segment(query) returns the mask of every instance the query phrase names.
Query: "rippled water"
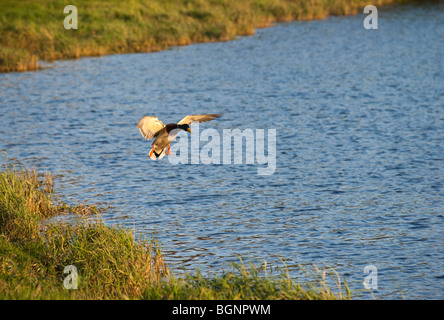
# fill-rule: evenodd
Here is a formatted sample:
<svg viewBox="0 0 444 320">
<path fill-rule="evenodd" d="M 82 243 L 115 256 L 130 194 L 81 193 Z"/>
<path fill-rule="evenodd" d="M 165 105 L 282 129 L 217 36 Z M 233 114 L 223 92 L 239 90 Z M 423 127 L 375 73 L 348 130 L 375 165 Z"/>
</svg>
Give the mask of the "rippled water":
<svg viewBox="0 0 444 320">
<path fill-rule="evenodd" d="M 146 236 L 156 232 L 170 265 L 176 269 L 214 271 L 226 270 L 238 256 L 280 264 L 281 257 L 294 273 L 298 264 L 332 267 L 345 278 L 353 290 L 363 289 L 364 266 L 374 264 L 379 272 L 375 297 L 444 299 L 444 203 L 443 199 L 444 155 L 444 5 L 423 7 L 408 6 L 379 10 L 379 30 L 365 30 L 362 25 L 365 15 L 332 18 L 320 21 L 286 23 L 257 31 L 257 35 L 223 43 L 199 44 L 156 53 L 120 55 L 57 62 L 53 68 L 38 72 L 0 74 L 0 148 L 10 162 L 18 161 L 43 171 L 48 170 L 55 176 L 56 191 L 69 201 L 95 203 L 112 207 L 103 215 L 109 223 L 123 224 Z M 165 122 L 175 122 L 188 113 L 224 113 L 221 119 L 201 125 L 202 129 L 277 129 L 276 170 L 270 177 L 257 175 L 258 164 L 205 165 L 201 164 L 173 165 L 165 158 L 157 163 L 148 159 L 149 146 L 135 126 L 143 114 L 156 115 Z"/>
</svg>

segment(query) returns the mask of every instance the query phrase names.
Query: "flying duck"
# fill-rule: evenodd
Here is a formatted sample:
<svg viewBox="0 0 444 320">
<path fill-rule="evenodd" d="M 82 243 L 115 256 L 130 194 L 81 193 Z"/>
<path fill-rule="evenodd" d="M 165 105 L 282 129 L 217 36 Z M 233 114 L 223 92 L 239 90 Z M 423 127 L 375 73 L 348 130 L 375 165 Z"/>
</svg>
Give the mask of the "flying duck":
<svg viewBox="0 0 444 320">
<path fill-rule="evenodd" d="M 181 129 L 191 133 L 190 124 L 193 122 L 205 122 L 213 120 L 221 116 L 218 114 L 201 114 L 199 115 L 188 115 L 183 118 L 177 123 L 173 123 L 165 125 L 156 117 L 150 116 L 146 116 L 142 117 L 137 126 L 143 137 L 148 140 L 155 138 L 152 144 L 152 148 L 149 154 L 150 159 L 155 160 L 163 158 L 166 154 L 171 155 L 171 149 L 170 144 L 174 139 L 178 131 L 174 129 Z"/>
</svg>

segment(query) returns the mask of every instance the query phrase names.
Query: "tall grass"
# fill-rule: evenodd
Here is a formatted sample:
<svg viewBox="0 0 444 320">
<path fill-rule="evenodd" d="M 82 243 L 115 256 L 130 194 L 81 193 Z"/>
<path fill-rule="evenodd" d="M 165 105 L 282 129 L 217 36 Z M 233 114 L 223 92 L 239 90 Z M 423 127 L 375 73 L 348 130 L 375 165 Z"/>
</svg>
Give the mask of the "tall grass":
<svg viewBox="0 0 444 320">
<path fill-rule="evenodd" d="M 334 270 L 320 270 L 316 268 L 312 271 L 311 281 L 297 282 L 291 277 L 285 265 L 276 276 L 267 271 L 267 264 L 256 265 L 251 262 L 247 265 L 240 259 L 240 263 L 233 263 L 231 271 L 218 276 L 203 276 L 199 271 L 195 274 L 187 274 L 178 278 L 172 274 L 162 282 L 161 286 L 155 286 L 143 292 L 142 299 L 179 299 L 183 300 L 190 299 L 195 300 L 199 299 L 210 300 L 324 300 L 351 299 L 351 293 L 346 283 L 340 278 Z"/>
<path fill-rule="evenodd" d="M 349 299 L 351 295 L 347 287 L 338 276 L 329 272 L 335 284 L 332 290 L 327 284 L 327 272 L 316 270 L 316 280 L 301 284 L 294 281 L 285 269 L 277 276 L 268 274 L 266 264 L 257 266 L 251 263 L 247 267 L 243 262 L 233 265 L 233 270 L 220 276 L 204 276 L 199 272 L 177 276 L 172 273 L 166 264 L 158 242 L 155 238 L 136 241 L 132 231 L 118 226 L 108 226 L 97 216 L 90 217 L 98 213 L 98 209 L 93 206 L 81 205 L 74 206 L 55 200 L 51 174 L 39 175 L 36 171 L 11 167 L 6 167 L 0 174 L 0 299 Z M 78 288 L 74 290 L 64 289 L 63 282 L 65 277 L 64 268 L 70 264 L 77 268 L 79 276 Z M 65 213 L 78 216 L 76 223 L 49 222 L 46 218 Z"/>
<path fill-rule="evenodd" d="M 160 248 L 155 240 L 135 242 L 132 232 L 123 228 L 106 226 L 99 218 L 92 221 L 79 217 L 79 222 L 75 224 L 60 223 L 43 223 L 46 218 L 63 213 L 79 214 L 98 213 L 97 207 L 84 205 L 74 206 L 54 201 L 52 177 L 48 174 L 41 176 L 32 170 L 7 168 L 0 175 L 0 298 L 24 299 L 39 298 L 83 298 L 92 299 L 138 297 L 143 289 L 153 282 L 168 274 L 168 270 L 160 253 Z M 64 266 L 75 265 L 81 276 L 78 290 L 66 290 L 63 286 L 63 280 L 67 275 L 63 273 Z"/>
<path fill-rule="evenodd" d="M 97 56 L 114 53 L 145 52 L 162 50 L 174 45 L 185 45 L 196 42 L 223 41 L 232 39 L 239 35 L 250 35 L 254 33 L 255 28 L 269 26 L 274 22 L 304 19 L 320 19 L 332 15 L 354 14 L 368 4 L 367 0 L 247 0 L 242 1 L 230 0 L 127 0 L 124 5 L 118 0 L 101 1 L 97 0 L 75 0 L 68 2 L 78 8 L 78 29 L 64 29 L 63 21 L 67 15 L 62 12 L 67 2 L 62 0 L 32 1 L 0 0 L 0 72 L 32 70 L 39 67 L 38 60 L 52 61 L 56 59 L 76 58 L 84 56 Z M 408 0 L 373 0 L 372 5 L 380 5 L 409 2 Z"/>
</svg>

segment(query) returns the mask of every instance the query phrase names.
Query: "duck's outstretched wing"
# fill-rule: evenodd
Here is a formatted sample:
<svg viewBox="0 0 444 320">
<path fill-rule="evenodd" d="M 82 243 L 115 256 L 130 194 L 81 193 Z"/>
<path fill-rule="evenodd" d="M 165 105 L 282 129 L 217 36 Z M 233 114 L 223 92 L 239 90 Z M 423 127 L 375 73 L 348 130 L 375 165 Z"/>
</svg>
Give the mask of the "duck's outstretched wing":
<svg viewBox="0 0 444 320">
<path fill-rule="evenodd" d="M 190 125 L 193 122 L 205 122 L 213 120 L 220 117 L 222 115 L 218 114 L 202 114 L 198 115 L 188 115 L 181 119 L 177 124 L 186 124 Z"/>
<path fill-rule="evenodd" d="M 137 126 L 139 129 L 143 137 L 147 139 L 147 140 L 151 140 L 158 131 L 162 129 L 165 125 L 156 117 L 148 116 L 144 116 L 139 122 Z"/>
</svg>

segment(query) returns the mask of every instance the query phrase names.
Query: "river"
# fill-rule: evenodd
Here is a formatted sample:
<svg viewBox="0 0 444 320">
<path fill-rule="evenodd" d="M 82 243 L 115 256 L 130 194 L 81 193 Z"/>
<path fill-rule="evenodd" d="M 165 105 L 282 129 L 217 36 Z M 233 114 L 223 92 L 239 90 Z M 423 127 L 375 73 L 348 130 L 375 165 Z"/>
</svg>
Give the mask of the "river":
<svg viewBox="0 0 444 320">
<path fill-rule="evenodd" d="M 444 299 L 444 5 L 432 5 L 379 8 L 378 31 L 363 28 L 364 14 L 313 21 L 283 23 L 257 31 L 255 35 L 227 42 L 196 44 L 155 53 L 115 55 L 54 62 L 54 67 L 36 72 L 0 74 L 0 149 L 8 163 L 17 163 L 53 174 L 56 192 L 67 202 L 86 202 L 109 208 L 102 214 L 107 223 L 126 225 L 142 237 L 157 235 L 168 263 L 172 269 L 189 272 L 201 271 L 217 274 L 230 269 L 230 262 L 238 262 L 238 256 L 278 267 L 284 262 L 294 277 L 299 276 L 299 266 L 333 267 L 360 299 L 372 299 L 362 284 L 368 275 L 377 276 L 377 289 L 372 291 L 377 299 Z M 168 156 L 160 161 L 149 160 L 150 143 L 143 139 L 136 126 L 142 115 L 154 115 L 166 123 L 176 122 L 186 114 L 223 113 L 221 118 L 202 124 L 193 132 L 200 141 L 198 148 L 190 139 L 190 159 L 209 143 L 202 134 L 209 131 L 222 150 L 224 132 L 235 129 L 253 134 L 255 144 L 262 142 L 276 164 L 265 175 L 258 173 L 268 165 L 258 161 L 257 149 L 248 149 L 248 139 L 243 140 L 241 164 L 229 159 L 207 164 L 201 161 L 175 165 Z M 256 151 L 255 158 L 247 164 L 248 152 Z M 174 154 L 178 149 L 179 138 L 171 147 Z M 211 156 L 218 156 L 215 143 Z M 266 135 L 275 132 L 275 141 Z M 369 265 L 372 272 L 363 271 Z"/>
</svg>

